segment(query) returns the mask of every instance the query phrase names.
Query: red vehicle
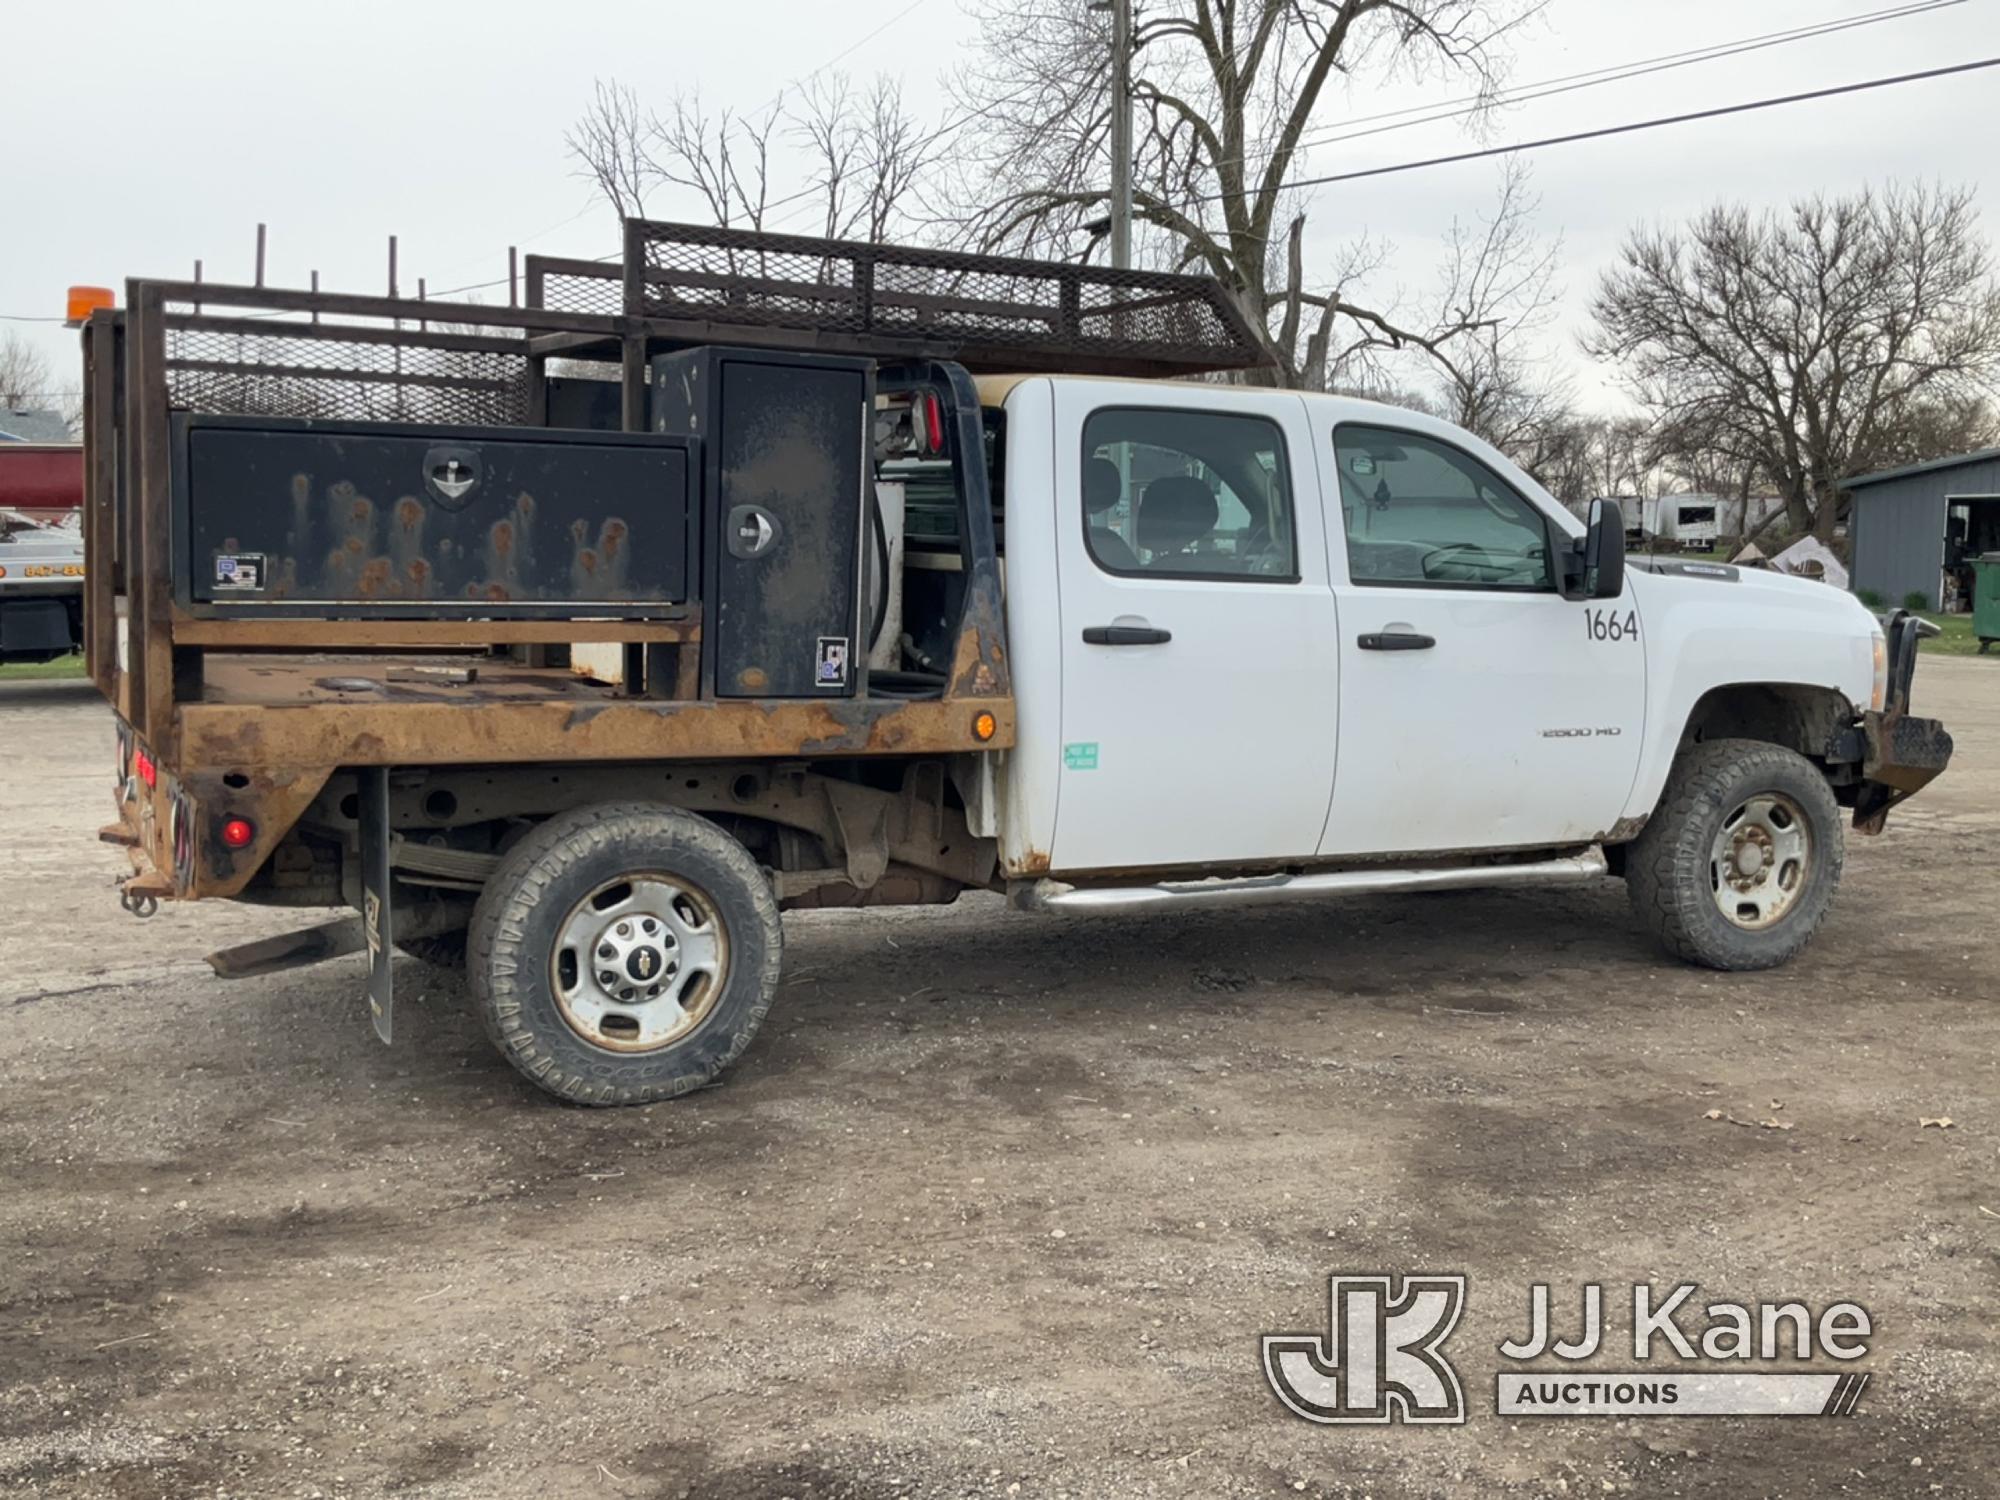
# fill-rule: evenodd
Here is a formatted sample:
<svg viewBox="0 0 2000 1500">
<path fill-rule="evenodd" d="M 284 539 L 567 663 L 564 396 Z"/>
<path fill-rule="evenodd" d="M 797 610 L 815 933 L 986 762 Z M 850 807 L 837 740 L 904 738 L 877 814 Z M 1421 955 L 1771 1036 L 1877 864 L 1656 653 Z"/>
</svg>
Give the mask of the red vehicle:
<svg viewBox="0 0 2000 1500">
<path fill-rule="evenodd" d="M 19 512 L 38 522 L 56 522 L 76 515 L 81 507 L 83 491 L 83 460 L 81 443 L 47 443 L 0 441 L 0 507 Z"/>
</svg>

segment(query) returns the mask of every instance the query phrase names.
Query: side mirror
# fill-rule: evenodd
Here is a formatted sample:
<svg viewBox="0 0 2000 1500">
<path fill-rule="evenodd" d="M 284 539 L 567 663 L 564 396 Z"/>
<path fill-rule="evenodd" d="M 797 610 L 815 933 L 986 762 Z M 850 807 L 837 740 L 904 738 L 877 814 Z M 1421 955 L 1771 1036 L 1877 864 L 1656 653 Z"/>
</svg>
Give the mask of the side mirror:
<svg viewBox="0 0 2000 1500">
<path fill-rule="evenodd" d="M 1564 595 L 1574 599 L 1603 599 L 1620 597 L 1623 589 L 1625 549 L 1624 523 L 1621 508 L 1615 500 L 1597 499 L 1591 502 L 1585 536 L 1576 543 L 1572 561 L 1565 580 Z"/>
</svg>

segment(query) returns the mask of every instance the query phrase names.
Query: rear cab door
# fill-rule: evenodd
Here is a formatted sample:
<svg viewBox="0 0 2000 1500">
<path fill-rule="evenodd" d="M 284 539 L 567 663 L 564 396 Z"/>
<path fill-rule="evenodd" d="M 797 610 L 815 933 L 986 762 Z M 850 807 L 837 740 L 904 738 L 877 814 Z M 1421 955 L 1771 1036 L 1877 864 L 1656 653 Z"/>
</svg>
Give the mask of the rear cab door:
<svg viewBox="0 0 2000 1500">
<path fill-rule="evenodd" d="M 1312 856 L 1327 814 L 1336 750 L 1339 658 L 1311 428 L 1298 395 L 1183 385 L 1053 381 L 1053 527 L 1060 690 L 1055 714 L 1023 713 L 1041 732 L 1019 753 L 1050 757 L 1057 790 L 1051 865 L 1064 872 L 1246 864 Z M 1022 596 L 1017 579 L 1009 612 L 1040 607 Z"/>
</svg>

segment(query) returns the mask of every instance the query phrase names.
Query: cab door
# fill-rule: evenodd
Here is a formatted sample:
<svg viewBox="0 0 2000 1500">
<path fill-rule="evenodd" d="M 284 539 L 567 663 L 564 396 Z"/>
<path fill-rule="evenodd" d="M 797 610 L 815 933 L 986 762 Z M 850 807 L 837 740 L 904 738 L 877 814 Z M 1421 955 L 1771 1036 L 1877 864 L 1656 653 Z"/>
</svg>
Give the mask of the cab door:
<svg viewBox="0 0 2000 1500">
<path fill-rule="evenodd" d="M 1334 795 L 1319 851 L 1328 856 L 1550 846 L 1596 842 L 1618 821 L 1632 786 L 1643 742 L 1646 665 L 1641 621 L 1630 585 L 1618 600 L 1575 601 L 1557 593 L 1559 558 L 1572 536 L 1545 495 L 1501 475 L 1505 461 L 1449 427 L 1341 422 L 1316 434 L 1336 468 L 1339 512 L 1328 498 L 1330 552 L 1340 606 L 1341 746 Z"/>
<path fill-rule="evenodd" d="M 1060 872 L 1247 863 L 1312 855 L 1326 816 L 1336 753 L 1339 655 L 1317 498 L 1317 474 L 1303 402 L 1295 395 L 1055 381 L 1056 550 L 1061 642 L 1060 744 L 1045 751 L 1061 757 L 1051 865 Z"/>
</svg>

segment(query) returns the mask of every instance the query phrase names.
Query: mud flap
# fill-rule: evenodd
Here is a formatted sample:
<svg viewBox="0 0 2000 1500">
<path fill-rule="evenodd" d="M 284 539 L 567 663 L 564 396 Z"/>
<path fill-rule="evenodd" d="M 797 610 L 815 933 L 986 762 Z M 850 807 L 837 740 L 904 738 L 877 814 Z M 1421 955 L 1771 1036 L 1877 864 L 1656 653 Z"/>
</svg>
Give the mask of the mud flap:
<svg viewBox="0 0 2000 1500">
<path fill-rule="evenodd" d="M 374 1029 L 384 1044 L 392 1041 L 393 994 L 392 963 L 394 935 L 391 902 L 391 848 L 389 818 L 389 771 L 383 767 L 368 767 L 359 771 L 358 815 L 363 928 L 370 963 L 369 1000 Z"/>
</svg>

